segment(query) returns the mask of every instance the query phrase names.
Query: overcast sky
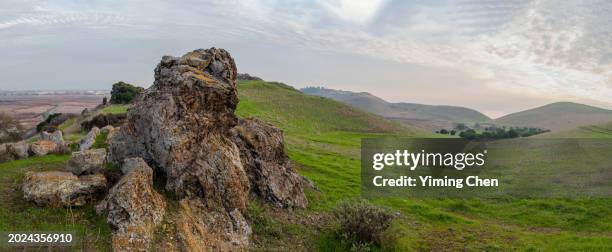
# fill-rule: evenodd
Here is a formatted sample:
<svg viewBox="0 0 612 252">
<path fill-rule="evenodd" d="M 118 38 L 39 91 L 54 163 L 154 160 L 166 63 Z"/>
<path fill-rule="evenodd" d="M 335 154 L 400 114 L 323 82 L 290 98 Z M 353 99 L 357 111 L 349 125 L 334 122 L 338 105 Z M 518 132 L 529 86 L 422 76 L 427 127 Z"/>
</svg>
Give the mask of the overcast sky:
<svg viewBox="0 0 612 252">
<path fill-rule="evenodd" d="M 265 79 L 285 82 L 296 87 L 318 86 L 355 91 L 367 91 L 390 101 L 458 105 L 474 108 L 494 117 L 556 101 L 574 101 L 612 109 L 612 1 L 482 1 L 388 1 L 334 0 L 292 1 L 160 1 L 156 0 L 136 1 L 22 1 L 0 0 L 0 90 L 67 89 L 109 89 L 112 83 L 121 80 L 147 87 L 152 83 L 154 67 L 163 55 L 179 55 L 197 48 L 220 47 L 229 50 L 237 62 L 239 72 L 247 72 Z"/>
</svg>

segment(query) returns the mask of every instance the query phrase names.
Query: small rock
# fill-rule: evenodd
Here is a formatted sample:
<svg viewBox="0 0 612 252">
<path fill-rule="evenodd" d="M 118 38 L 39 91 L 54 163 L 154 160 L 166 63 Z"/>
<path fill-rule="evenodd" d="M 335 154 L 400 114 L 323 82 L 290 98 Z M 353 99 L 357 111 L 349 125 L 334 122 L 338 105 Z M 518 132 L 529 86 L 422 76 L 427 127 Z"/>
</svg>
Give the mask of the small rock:
<svg viewBox="0 0 612 252">
<path fill-rule="evenodd" d="M 28 145 L 25 141 L 21 141 L 19 142 L 11 143 L 7 143 L 6 146 L 8 153 L 15 159 L 23 159 L 28 157 L 29 156 L 28 151 L 29 147 Z"/>
<path fill-rule="evenodd" d="M 105 169 L 106 155 L 106 150 L 102 148 L 98 149 L 95 149 L 73 152 L 67 164 L 67 170 L 71 171 L 74 175 L 92 174 L 97 173 Z"/>
<path fill-rule="evenodd" d="M 40 136 L 40 140 L 52 141 L 53 142 L 57 145 L 59 146 L 64 145 L 65 141 L 64 143 L 63 135 L 61 130 L 56 130 L 52 133 L 49 133 L 45 131 L 41 132 Z"/>
<path fill-rule="evenodd" d="M 102 191 L 106 188 L 106 180 L 104 176 L 100 174 L 84 176 L 78 177 L 69 172 L 51 171 L 45 172 L 27 172 L 24 179 L 22 188 L 24 193 L 24 198 L 34 202 L 38 205 L 43 206 L 59 207 L 80 206 L 84 205 L 98 193 Z"/>
<path fill-rule="evenodd" d="M 58 146 L 57 144 L 51 141 L 47 140 L 40 140 L 31 144 L 30 149 L 34 156 L 43 156 L 48 154 L 57 150 Z"/>
<path fill-rule="evenodd" d="M 99 128 L 94 126 L 86 136 L 86 137 L 81 140 L 79 144 L 79 150 L 81 151 L 89 149 L 95 142 L 97 136 L 100 132 L 100 130 Z"/>
<path fill-rule="evenodd" d="M 140 166 L 132 169 L 115 184 L 103 201 L 96 208 L 97 213 L 108 212 L 107 221 L 113 228 L 112 242 L 114 251 L 147 251 L 150 242 L 153 238 L 155 227 L 162 222 L 165 211 L 166 204 L 162 196 L 153 189 L 153 170 L 147 166 Z M 145 163 L 141 161 L 132 163 Z"/>
</svg>

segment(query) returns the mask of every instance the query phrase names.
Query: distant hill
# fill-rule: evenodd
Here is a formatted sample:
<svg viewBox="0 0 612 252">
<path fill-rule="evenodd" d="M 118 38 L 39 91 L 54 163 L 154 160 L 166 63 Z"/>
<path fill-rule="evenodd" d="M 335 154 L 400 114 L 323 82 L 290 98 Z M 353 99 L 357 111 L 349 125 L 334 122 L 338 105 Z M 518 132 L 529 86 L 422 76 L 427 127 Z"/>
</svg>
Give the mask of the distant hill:
<svg viewBox="0 0 612 252">
<path fill-rule="evenodd" d="M 612 122 L 612 110 L 609 110 L 577 103 L 567 102 L 559 102 L 507 115 L 492 121 L 494 124 L 511 126 L 530 127 L 535 127 L 547 129 L 554 131 L 561 131 L 575 129 L 584 126 L 594 125 Z"/>
<path fill-rule="evenodd" d="M 384 117 L 390 119 L 429 130 L 438 130 L 444 128 L 448 129 L 453 127 L 455 123 L 469 123 L 484 122 L 491 119 L 487 116 L 475 110 L 463 107 L 439 105 L 429 105 L 410 103 L 391 103 L 386 101 L 367 92 L 354 92 L 315 87 L 309 87 L 301 89 L 303 93 L 311 95 L 325 97 L 346 103 L 353 106 Z"/>
<path fill-rule="evenodd" d="M 552 132 L 536 136 L 536 137 L 549 138 L 612 138 L 612 122 L 601 124 L 594 125 L 581 126 L 577 128 L 569 130 L 565 130 L 556 132 Z"/>
</svg>

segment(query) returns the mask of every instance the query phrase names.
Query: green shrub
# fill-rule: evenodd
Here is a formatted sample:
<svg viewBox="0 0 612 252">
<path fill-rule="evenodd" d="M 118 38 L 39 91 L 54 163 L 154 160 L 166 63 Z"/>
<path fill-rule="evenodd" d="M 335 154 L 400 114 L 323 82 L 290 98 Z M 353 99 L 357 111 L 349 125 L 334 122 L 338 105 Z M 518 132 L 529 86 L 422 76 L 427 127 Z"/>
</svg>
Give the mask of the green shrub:
<svg viewBox="0 0 612 252">
<path fill-rule="evenodd" d="M 356 250 L 360 251 L 367 250 L 373 245 L 380 246 L 381 242 L 381 236 L 385 230 L 389 227 L 394 217 L 392 213 L 385 209 L 372 204 L 364 200 L 349 200 L 340 202 L 333 212 L 334 216 L 338 222 L 339 226 L 338 234 L 345 244 L 347 244 L 351 250 Z"/>
<path fill-rule="evenodd" d="M 110 102 L 113 104 L 127 104 L 132 102 L 133 98 L 144 90 L 144 88 L 120 81 L 114 84 L 111 91 L 111 97 Z"/>
</svg>

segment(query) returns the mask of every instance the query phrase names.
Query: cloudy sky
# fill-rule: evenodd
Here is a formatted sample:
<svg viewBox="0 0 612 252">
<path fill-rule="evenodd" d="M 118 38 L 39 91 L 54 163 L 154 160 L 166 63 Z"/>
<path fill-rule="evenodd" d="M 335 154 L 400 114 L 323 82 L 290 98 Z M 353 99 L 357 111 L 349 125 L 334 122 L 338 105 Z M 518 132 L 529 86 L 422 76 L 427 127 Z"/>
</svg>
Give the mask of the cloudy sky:
<svg viewBox="0 0 612 252">
<path fill-rule="evenodd" d="M 164 54 L 179 55 L 196 48 L 221 47 L 230 51 L 236 60 L 240 72 L 247 72 L 271 80 L 281 81 L 297 87 L 320 86 L 353 91 L 367 91 L 390 101 L 458 105 L 474 108 L 494 117 L 556 101 L 574 101 L 612 109 L 612 1 L 604 0 L 583 1 L 529 0 L 491 1 L 482 0 L 452 1 L 335 0 L 283 1 L 250 0 L 244 1 L 161 1 L 157 0 L 137 1 L 72 1 L 0 0 L 0 90 L 65 89 L 109 89 L 112 83 L 123 80 L 147 87 L 152 83 L 153 68 Z"/>
</svg>

